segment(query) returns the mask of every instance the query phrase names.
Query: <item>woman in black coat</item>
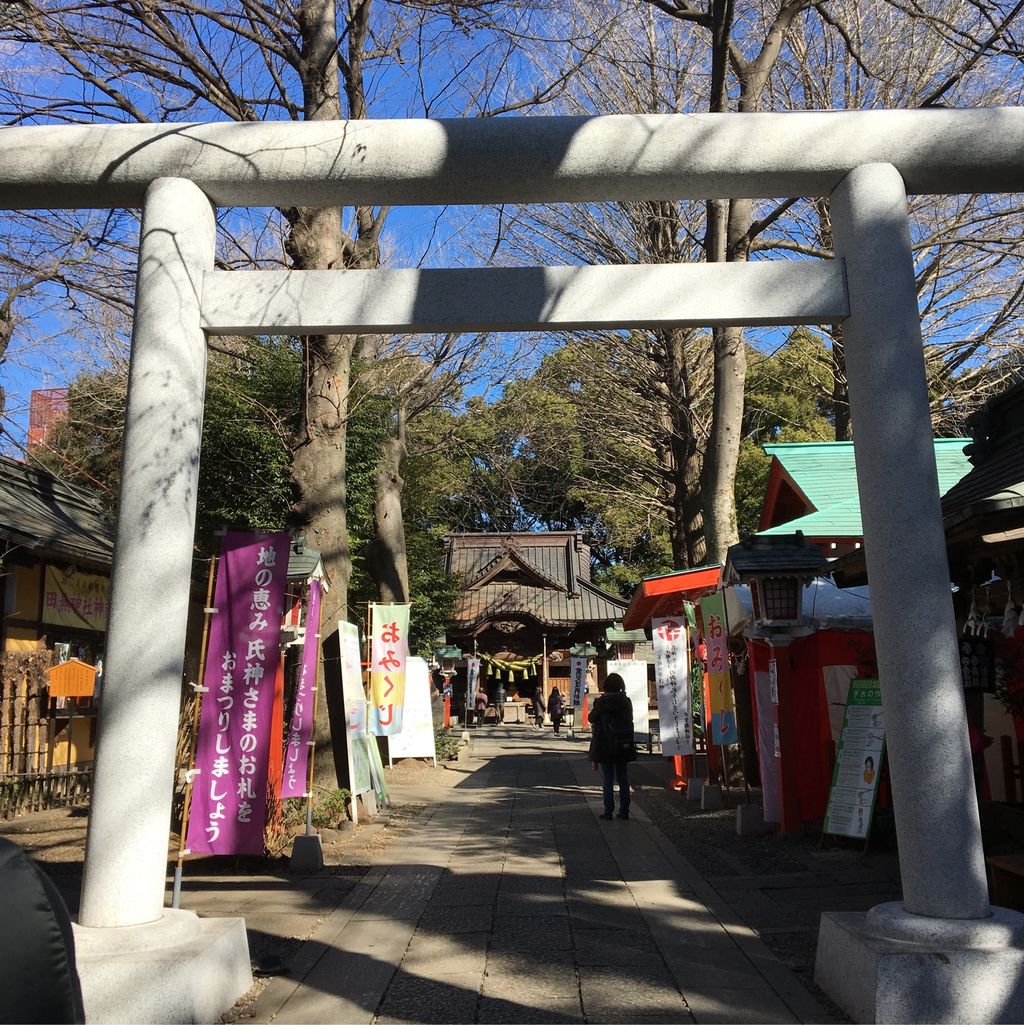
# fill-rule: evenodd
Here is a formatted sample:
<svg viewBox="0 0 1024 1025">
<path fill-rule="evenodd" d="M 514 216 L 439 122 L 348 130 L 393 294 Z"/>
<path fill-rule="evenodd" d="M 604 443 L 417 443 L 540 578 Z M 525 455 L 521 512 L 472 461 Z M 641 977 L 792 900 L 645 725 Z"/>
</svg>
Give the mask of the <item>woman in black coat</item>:
<svg viewBox="0 0 1024 1025">
<path fill-rule="evenodd" d="M 602 772 L 604 812 L 600 817 L 606 820 L 612 819 L 614 810 L 614 782 L 619 781 L 619 819 L 629 819 L 630 791 L 627 764 L 637 758 L 633 741 L 633 710 L 631 701 L 625 693 L 625 685 L 621 675 L 613 673 L 605 679 L 602 696 L 597 698 L 588 716 L 593 730 L 589 754 L 594 770 L 600 766 Z"/>
<path fill-rule="evenodd" d="M 556 685 L 549 696 L 547 707 L 548 713 L 552 721 L 555 736 L 560 736 L 560 728 L 563 717 L 563 707 L 561 695 Z"/>
</svg>

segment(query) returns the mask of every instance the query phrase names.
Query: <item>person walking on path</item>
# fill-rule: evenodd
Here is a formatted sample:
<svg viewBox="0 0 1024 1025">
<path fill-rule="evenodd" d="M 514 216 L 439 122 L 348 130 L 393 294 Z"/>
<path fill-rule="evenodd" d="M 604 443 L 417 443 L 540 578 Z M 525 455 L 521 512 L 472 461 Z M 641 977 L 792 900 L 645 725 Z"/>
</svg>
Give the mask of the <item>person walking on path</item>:
<svg viewBox="0 0 1024 1025">
<path fill-rule="evenodd" d="M 594 771 L 600 766 L 602 774 L 604 810 L 601 819 L 612 820 L 614 811 L 614 783 L 619 782 L 619 819 L 629 819 L 630 789 L 627 764 L 637 758 L 633 735 L 634 728 L 632 702 L 625 693 L 624 679 L 614 672 L 605 679 L 602 696 L 597 698 L 589 715 L 592 731 L 589 755 Z"/>
<path fill-rule="evenodd" d="M 481 682 L 478 686 L 475 696 L 476 726 L 479 727 L 483 723 L 485 714 L 489 703 L 488 695 Z"/>
<path fill-rule="evenodd" d="M 535 690 L 533 698 L 533 708 L 535 720 L 535 729 L 541 730 L 543 726 L 545 711 L 545 702 L 542 685 L 538 684 Z"/>
<path fill-rule="evenodd" d="M 547 710 L 551 718 L 554 729 L 554 735 L 559 737 L 563 713 L 562 697 L 556 685 L 553 689 L 548 699 Z"/>
</svg>

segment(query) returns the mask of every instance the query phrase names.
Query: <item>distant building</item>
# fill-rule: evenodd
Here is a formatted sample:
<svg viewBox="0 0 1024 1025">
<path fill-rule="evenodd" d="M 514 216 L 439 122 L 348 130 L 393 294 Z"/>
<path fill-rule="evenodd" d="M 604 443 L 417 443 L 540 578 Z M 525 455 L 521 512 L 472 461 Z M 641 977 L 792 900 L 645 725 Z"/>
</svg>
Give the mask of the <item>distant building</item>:
<svg viewBox="0 0 1024 1025">
<path fill-rule="evenodd" d="M 448 574 L 460 581 L 461 589 L 447 634 L 447 642 L 460 648 L 467 657 L 475 652 L 481 657 L 485 683 L 496 693 L 498 684 L 531 696 L 539 681 L 548 693 L 556 684 L 564 694 L 568 685 L 571 648 L 584 645 L 605 650 L 605 631 L 623 617 L 628 603 L 592 583 L 590 548 L 581 533 L 573 531 L 491 534 L 449 534 L 444 564 Z"/>
<path fill-rule="evenodd" d="M 50 434 L 57 423 L 68 416 L 68 388 L 63 388 L 51 389 L 33 390 L 30 395 L 29 427 L 27 439 L 27 447 L 29 454 L 46 445 Z"/>
</svg>

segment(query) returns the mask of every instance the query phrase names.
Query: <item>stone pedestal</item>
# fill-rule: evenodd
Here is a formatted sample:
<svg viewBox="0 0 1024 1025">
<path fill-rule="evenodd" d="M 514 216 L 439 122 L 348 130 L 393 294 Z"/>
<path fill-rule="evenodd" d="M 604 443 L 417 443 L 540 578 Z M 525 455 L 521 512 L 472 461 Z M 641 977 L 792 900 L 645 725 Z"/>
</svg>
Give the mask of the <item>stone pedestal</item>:
<svg viewBox="0 0 1024 1025">
<path fill-rule="evenodd" d="M 741 805 L 736 808 L 736 828 L 738 836 L 753 836 L 765 832 L 765 826 L 762 807 L 758 805 Z"/>
<path fill-rule="evenodd" d="M 704 780 L 701 776 L 688 779 L 686 790 L 686 799 L 690 801 L 701 801 L 704 784 Z"/>
<path fill-rule="evenodd" d="M 241 918 L 202 918 L 185 910 L 165 909 L 162 918 L 152 923 L 126 927 L 91 928 L 74 925 L 77 966 L 81 980 L 86 1018 L 90 1024 L 110 1022 L 165 1023 L 169 1025 L 214 1022 L 251 988 L 252 980 L 245 924 Z"/>
<path fill-rule="evenodd" d="M 702 787 L 701 796 L 701 806 L 702 810 L 718 810 L 724 807 L 723 795 L 721 786 L 717 784 L 706 784 Z"/>
<path fill-rule="evenodd" d="M 930 918 L 906 913 L 899 904 L 882 904 L 867 913 L 831 912 L 822 915 L 815 967 L 815 982 L 857 1023 L 1018 1023 L 1024 1020 L 1024 915 L 996 907 L 989 919 L 955 920 Z"/>
<path fill-rule="evenodd" d="M 319 834 L 307 834 L 294 837 L 292 852 L 289 861 L 289 868 L 291 872 L 309 875 L 319 872 L 324 866 L 322 839 Z"/>
<path fill-rule="evenodd" d="M 371 789 L 361 794 L 357 799 L 361 801 L 362 805 L 362 815 L 369 821 L 376 817 L 378 813 L 378 807 L 375 792 Z"/>
</svg>

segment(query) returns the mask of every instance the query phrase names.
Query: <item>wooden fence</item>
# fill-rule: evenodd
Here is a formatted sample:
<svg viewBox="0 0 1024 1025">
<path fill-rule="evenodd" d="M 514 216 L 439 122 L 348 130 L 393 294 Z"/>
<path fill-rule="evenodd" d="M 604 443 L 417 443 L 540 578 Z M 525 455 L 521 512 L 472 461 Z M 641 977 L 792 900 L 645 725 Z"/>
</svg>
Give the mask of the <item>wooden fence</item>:
<svg viewBox="0 0 1024 1025">
<path fill-rule="evenodd" d="M 0 818 L 6 819 L 28 812 L 60 807 L 72 807 L 88 803 L 92 779 L 92 764 L 71 764 L 71 720 L 67 714 L 56 714 L 50 704 L 45 670 L 53 664 L 53 654 L 47 651 L 9 652 L 0 654 Z M 66 747 L 68 762 L 54 767 L 52 761 L 55 744 L 63 729 L 67 730 Z"/>
<path fill-rule="evenodd" d="M 48 698 L 46 669 L 52 665 L 52 653 L 45 651 L 7 652 L 0 655 L 0 779 L 16 775 L 37 774 L 48 770 L 49 739 Z"/>
<path fill-rule="evenodd" d="M 55 808 L 84 806 L 90 801 L 93 772 L 92 765 L 73 768 L 69 771 L 58 771 L 39 773 L 28 773 L 0 778 L 0 819 L 9 819 L 25 813 Z"/>
</svg>

